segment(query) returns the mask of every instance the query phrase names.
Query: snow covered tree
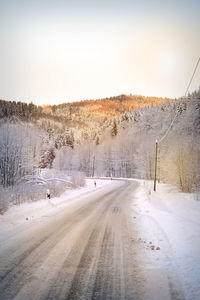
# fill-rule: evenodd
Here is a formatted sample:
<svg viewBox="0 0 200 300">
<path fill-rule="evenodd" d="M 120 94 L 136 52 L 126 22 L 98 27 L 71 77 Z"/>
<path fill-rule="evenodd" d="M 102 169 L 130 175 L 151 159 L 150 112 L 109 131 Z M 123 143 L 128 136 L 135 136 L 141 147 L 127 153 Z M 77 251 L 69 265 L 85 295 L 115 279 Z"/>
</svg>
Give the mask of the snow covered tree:
<svg viewBox="0 0 200 300">
<path fill-rule="evenodd" d="M 116 120 L 113 121 L 113 126 L 111 130 L 111 136 L 114 137 L 117 135 L 118 131 Z"/>
<path fill-rule="evenodd" d="M 54 157 L 55 159 L 55 152 L 53 148 L 51 146 L 50 148 L 45 150 L 42 155 L 41 157 L 40 164 L 39 163 L 40 168 L 52 168 Z"/>
<path fill-rule="evenodd" d="M 99 145 L 100 141 L 98 135 L 95 142 L 96 145 Z"/>
<path fill-rule="evenodd" d="M 0 183 L 5 187 L 16 184 L 24 175 L 33 173 L 36 168 L 38 167 L 40 158 L 40 153 L 42 146 L 42 142 L 41 138 L 37 129 L 32 126 L 28 124 L 18 123 L 9 123 L 7 122 L 0 126 Z"/>
</svg>

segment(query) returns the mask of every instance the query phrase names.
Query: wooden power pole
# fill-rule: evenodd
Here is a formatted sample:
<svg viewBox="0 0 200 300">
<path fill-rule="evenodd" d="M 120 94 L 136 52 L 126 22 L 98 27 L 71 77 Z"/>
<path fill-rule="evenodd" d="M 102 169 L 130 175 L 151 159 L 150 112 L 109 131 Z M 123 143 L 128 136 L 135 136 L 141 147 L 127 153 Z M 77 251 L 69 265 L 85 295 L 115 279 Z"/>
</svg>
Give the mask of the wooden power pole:
<svg viewBox="0 0 200 300">
<path fill-rule="evenodd" d="M 94 177 L 95 163 L 95 156 L 93 156 L 93 164 L 92 177 Z"/>
<path fill-rule="evenodd" d="M 157 173 L 157 166 L 158 152 L 158 142 L 156 139 L 156 144 L 155 159 L 155 166 L 154 181 L 154 191 L 156 191 L 156 187 Z"/>
</svg>

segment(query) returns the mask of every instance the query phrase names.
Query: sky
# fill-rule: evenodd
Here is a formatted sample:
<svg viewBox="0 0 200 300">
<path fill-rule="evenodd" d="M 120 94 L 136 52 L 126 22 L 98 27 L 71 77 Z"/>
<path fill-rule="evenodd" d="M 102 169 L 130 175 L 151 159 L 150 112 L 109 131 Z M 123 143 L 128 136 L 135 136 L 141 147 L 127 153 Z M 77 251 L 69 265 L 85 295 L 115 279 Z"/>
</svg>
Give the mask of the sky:
<svg viewBox="0 0 200 300">
<path fill-rule="evenodd" d="M 32 102 L 38 105 L 47 104 L 56 104 L 87 99 L 96 99 L 123 94 L 137 94 L 148 96 L 170 97 L 175 98 L 183 96 L 188 84 L 200 54 L 200 0 L 194 0 L 139 0 L 33 0 L 0 0 L 0 99 L 28 102 Z M 200 65 L 190 88 L 190 93 L 200 86 Z"/>
</svg>

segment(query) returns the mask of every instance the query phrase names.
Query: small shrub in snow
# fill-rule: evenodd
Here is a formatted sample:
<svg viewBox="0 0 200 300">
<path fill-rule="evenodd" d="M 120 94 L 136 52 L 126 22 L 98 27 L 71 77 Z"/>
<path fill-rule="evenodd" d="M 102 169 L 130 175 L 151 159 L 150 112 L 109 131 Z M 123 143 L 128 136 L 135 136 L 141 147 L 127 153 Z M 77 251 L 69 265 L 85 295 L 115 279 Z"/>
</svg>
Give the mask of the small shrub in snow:
<svg viewBox="0 0 200 300">
<path fill-rule="evenodd" d="M 39 174 L 34 176 L 30 175 L 31 176 L 25 176 L 23 180 L 22 180 L 17 184 L 13 186 L 6 188 L 0 187 L 0 214 L 2 214 L 7 210 L 10 205 L 19 205 L 24 202 L 30 202 L 40 200 L 46 198 L 46 192 L 48 188 L 50 191 L 51 197 L 60 196 L 67 188 L 71 188 L 75 186 L 73 185 L 69 179 L 64 173 L 65 172 L 56 171 L 52 169 L 46 169 Z M 83 185 L 83 176 L 81 181 L 81 178 L 79 173 L 79 177 L 75 177 L 77 186 Z"/>
</svg>

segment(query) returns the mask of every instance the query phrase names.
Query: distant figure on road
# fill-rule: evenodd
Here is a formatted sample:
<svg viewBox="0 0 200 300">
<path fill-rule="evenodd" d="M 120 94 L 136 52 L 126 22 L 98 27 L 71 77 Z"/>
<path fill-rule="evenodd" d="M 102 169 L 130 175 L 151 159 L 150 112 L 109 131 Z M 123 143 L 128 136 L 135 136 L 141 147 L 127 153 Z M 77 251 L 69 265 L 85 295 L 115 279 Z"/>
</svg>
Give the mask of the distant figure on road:
<svg viewBox="0 0 200 300">
<path fill-rule="evenodd" d="M 95 187 L 96 189 L 96 179 L 94 182 Z"/>
<path fill-rule="evenodd" d="M 51 190 L 47 189 L 47 198 L 50 199 L 50 191 Z"/>
</svg>

